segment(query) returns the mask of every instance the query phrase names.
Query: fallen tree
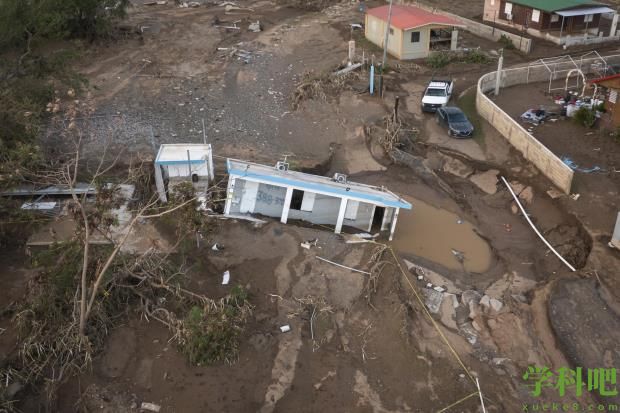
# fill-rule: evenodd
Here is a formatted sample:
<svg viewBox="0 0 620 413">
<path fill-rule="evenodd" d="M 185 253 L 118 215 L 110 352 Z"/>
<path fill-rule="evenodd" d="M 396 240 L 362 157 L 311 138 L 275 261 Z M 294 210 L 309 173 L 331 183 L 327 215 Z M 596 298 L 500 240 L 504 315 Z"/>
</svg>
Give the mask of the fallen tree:
<svg viewBox="0 0 620 413">
<path fill-rule="evenodd" d="M 58 159 L 45 172 L 31 171 L 28 175 L 39 183 L 61 185 L 68 188 L 71 196 L 67 209 L 76 229 L 70 239 L 58 241 L 47 250 L 33 255 L 33 264 L 40 272 L 31 282 L 23 301 L 9 309 L 19 333 L 19 345 L 16 353 L 1 362 L 0 369 L 0 411 L 15 411 L 18 391 L 23 388 L 40 393 L 46 409 L 53 411 L 58 386 L 70 377 L 83 371 L 102 348 L 108 331 L 133 312 L 141 313 L 145 320 L 155 320 L 169 327 L 180 349 L 192 363 L 201 364 L 221 362 L 234 363 L 238 355 L 238 340 L 252 309 L 243 288 L 235 287 L 229 295 L 217 301 L 185 288 L 187 276 L 184 262 L 170 252 L 183 241 L 209 229 L 208 217 L 197 209 L 198 204 L 191 183 L 178 186 L 168 205 L 159 205 L 155 193 L 142 190 L 143 198 L 130 203 L 120 199 L 119 182 L 129 182 L 119 178 L 119 154 L 111 157 L 104 151 L 99 162 L 90 173 L 82 160 L 82 139 L 89 131 L 78 128 L 71 118 L 64 132 L 66 140 L 74 142 L 74 151 Z M 153 247 L 140 254 L 125 251 L 123 247 L 138 224 L 167 217 L 177 226 L 175 246 L 165 253 Z M 125 224 L 119 223 L 111 211 L 122 203 L 132 207 L 131 215 Z M 89 185 L 98 188 L 93 199 L 77 191 L 78 176 L 82 180 L 89 174 Z M 143 176 L 138 172 L 144 165 L 130 165 L 122 175 L 131 178 Z M 78 111 L 71 107 L 66 110 L 74 119 Z M 110 242 L 102 245 L 95 239 L 102 236 Z"/>
</svg>

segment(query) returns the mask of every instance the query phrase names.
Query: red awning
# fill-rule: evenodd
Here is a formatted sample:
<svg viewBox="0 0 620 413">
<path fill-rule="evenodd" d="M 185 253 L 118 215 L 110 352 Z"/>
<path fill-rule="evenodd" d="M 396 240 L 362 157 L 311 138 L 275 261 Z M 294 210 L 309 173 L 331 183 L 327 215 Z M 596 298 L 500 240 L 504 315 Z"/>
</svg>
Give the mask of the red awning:
<svg viewBox="0 0 620 413">
<path fill-rule="evenodd" d="M 590 83 L 597 83 L 614 79 L 620 78 L 620 74 L 614 74 L 616 75 L 612 75 L 605 77 L 604 77 L 597 79 L 591 80 Z"/>
</svg>

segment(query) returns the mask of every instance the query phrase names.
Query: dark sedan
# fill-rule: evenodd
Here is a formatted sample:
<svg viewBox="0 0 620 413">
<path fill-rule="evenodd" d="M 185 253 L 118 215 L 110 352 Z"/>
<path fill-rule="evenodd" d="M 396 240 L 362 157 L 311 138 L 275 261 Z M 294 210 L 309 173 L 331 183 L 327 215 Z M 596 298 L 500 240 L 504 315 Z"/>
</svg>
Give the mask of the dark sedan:
<svg viewBox="0 0 620 413">
<path fill-rule="evenodd" d="M 463 112 L 458 107 L 444 107 L 438 109 L 436 115 L 437 122 L 441 125 L 447 127 L 449 136 L 457 138 L 468 138 L 472 136 L 474 131 L 474 127 Z"/>
</svg>

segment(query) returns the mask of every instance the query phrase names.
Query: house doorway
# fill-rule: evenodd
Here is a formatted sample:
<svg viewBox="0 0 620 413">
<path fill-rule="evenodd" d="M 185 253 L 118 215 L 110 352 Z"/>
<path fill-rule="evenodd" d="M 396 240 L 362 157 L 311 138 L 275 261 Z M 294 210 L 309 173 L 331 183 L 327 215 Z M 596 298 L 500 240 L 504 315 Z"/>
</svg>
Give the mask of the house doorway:
<svg viewBox="0 0 620 413">
<path fill-rule="evenodd" d="M 384 207 L 376 206 L 375 209 L 372 221 L 371 230 L 371 232 L 379 232 L 381 231 L 381 227 L 385 213 L 385 209 Z"/>
</svg>

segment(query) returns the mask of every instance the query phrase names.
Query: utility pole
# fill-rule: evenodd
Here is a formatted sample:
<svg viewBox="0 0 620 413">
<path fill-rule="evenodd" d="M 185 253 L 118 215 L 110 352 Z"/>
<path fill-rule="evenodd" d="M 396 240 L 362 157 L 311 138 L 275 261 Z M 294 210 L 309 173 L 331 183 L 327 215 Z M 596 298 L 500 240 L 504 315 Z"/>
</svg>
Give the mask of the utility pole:
<svg viewBox="0 0 620 413">
<path fill-rule="evenodd" d="M 383 78 L 385 67 L 387 55 L 389 37 L 391 25 L 392 8 L 393 0 L 390 0 L 388 11 L 387 26 L 386 26 L 383 51 L 383 57 L 379 82 L 379 86 L 380 96 L 383 97 Z"/>
<path fill-rule="evenodd" d="M 503 49 L 504 48 L 500 49 L 500 55 L 498 61 L 498 66 L 496 74 L 496 82 L 494 94 L 497 96 L 499 95 L 501 85 L 501 81 L 503 65 Z"/>
</svg>

